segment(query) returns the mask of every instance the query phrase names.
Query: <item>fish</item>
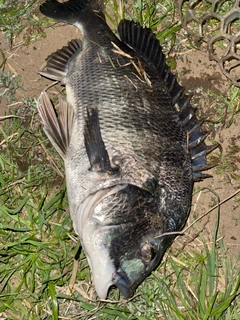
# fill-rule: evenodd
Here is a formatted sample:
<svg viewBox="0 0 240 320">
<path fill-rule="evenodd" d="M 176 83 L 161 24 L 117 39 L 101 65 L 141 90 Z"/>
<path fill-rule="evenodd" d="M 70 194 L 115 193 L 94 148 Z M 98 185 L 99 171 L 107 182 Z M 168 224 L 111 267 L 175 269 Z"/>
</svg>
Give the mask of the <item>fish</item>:
<svg viewBox="0 0 240 320">
<path fill-rule="evenodd" d="M 158 267 L 165 252 L 179 232 L 184 228 L 190 212 L 194 182 L 210 176 L 203 172 L 211 167 L 207 162 L 207 154 L 217 147 L 205 144 L 206 134 L 202 128 L 202 121 L 197 118 L 188 96 L 168 67 L 159 42 L 149 28 L 143 27 L 137 22 L 124 19 L 118 24 L 118 36 L 107 26 L 102 0 L 71 0 L 61 3 L 56 0 L 48 0 L 40 6 L 41 13 L 58 21 L 73 25 L 81 31 L 81 39 L 73 39 L 65 46 L 48 57 L 46 67 L 40 74 L 52 80 L 57 80 L 66 87 L 66 98 L 60 98 L 58 112 L 45 91 L 41 93 L 37 106 L 45 133 L 64 161 L 70 213 L 74 229 L 79 238 L 90 267 L 96 292 L 100 299 L 106 299 L 110 288 L 117 287 L 125 299 L 132 297 L 137 288 L 151 272 Z"/>
</svg>

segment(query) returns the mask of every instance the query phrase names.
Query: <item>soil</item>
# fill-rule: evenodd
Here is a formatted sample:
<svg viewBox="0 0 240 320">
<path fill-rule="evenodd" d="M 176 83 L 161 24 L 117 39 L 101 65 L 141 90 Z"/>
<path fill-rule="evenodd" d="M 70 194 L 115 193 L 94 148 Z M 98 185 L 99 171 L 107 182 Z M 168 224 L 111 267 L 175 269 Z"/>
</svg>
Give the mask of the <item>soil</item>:
<svg viewBox="0 0 240 320">
<path fill-rule="evenodd" d="M 207 121 L 207 125 L 210 134 L 206 142 L 215 141 L 221 143 L 221 148 L 216 149 L 210 156 L 210 161 L 217 161 L 220 165 L 207 171 L 213 177 L 194 184 L 194 190 L 203 189 L 193 196 L 192 209 L 189 221 L 199 217 L 217 204 L 217 198 L 214 193 L 218 195 L 221 202 L 227 199 L 220 207 L 220 216 L 219 237 L 224 237 L 229 251 L 232 257 L 236 257 L 240 251 L 240 194 L 233 195 L 240 190 L 240 136 L 239 115 L 235 117 L 230 127 L 227 126 L 228 116 L 217 125 Z M 3 34 L 0 35 L 0 41 L 1 47 L 7 59 L 5 70 L 9 70 L 15 74 L 22 76 L 22 88 L 18 89 L 16 93 L 17 103 L 9 106 L 4 99 L 0 106 L 0 116 L 11 113 L 13 108 L 21 107 L 22 98 L 29 97 L 38 97 L 42 91 L 53 83 L 49 80 L 42 78 L 37 72 L 43 68 L 46 57 L 68 43 L 72 39 L 78 38 L 79 34 L 76 28 L 58 23 L 53 27 L 46 30 L 46 38 L 41 39 L 26 46 L 20 41 L 16 40 L 11 50 L 3 38 Z M 217 63 L 209 60 L 207 52 L 203 52 L 188 48 L 185 41 L 170 54 L 176 60 L 176 71 L 180 82 L 193 96 L 192 101 L 194 106 L 197 106 L 199 115 L 207 120 L 215 119 L 219 108 L 225 110 L 226 104 L 223 99 L 228 97 L 230 83 L 221 73 Z M 215 226 L 216 216 L 216 209 L 207 214 L 201 222 L 210 239 Z M 57 93 L 53 86 L 48 91 L 49 95 Z M 214 94 L 218 96 L 223 95 L 219 100 Z M 239 105 L 231 107 L 239 109 Z"/>
</svg>

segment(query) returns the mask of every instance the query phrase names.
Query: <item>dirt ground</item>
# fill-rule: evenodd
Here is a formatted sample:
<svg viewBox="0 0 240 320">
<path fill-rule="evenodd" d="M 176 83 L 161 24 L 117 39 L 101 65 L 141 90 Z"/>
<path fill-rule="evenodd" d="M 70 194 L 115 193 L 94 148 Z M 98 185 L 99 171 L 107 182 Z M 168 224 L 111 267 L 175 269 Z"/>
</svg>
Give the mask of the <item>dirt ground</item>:
<svg viewBox="0 0 240 320">
<path fill-rule="evenodd" d="M 224 236 L 228 249 L 234 258 L 240 253 L 240 193 L 233 196 L 240 187 L 240 133 L 239 114 L 229 128 L 221 122 L 219 125 L 208 125 L 211 130 L 208 140 L 218 141 L 222 147 L 213 152 L 214 159 L 219 162 L 219 166 L 208 171 L 213 176 L 195 185 L 195 190 L 200 189 L 205 189 L 200 193 L 194 194 L 192 212 L 190 218 L 191 221 L 199 217 L 217 204 L 217 199 L 211 190 L 218 194 L 221 202 L 227 199 L 220 207 L 220 220 L 219 237 Z M 42 90 L 46 89 L 52 82 L 41 77 L 37 72 L 43 67 L 46 57 L 58 49 L 65 45 L 72 39 L 79 37 L 78 30 L 73 27 L 68 26 L 58 23 L 54 27 L 46 30 L 46 38 L 37 41 L 26 46 L 20 41 L 15 41 L 11 51 L 3 38 L 3 34 L 0 35 L 0 42 L 1 48 L 4 52 L 7 59 L 6 68 L 16 75 L 21 75 L 23 88 L 17 90 L 17 97 L 18 103 L 11 106 L 7 105 L 5 100 L 1 102 L 0 111 L 0 116 L 11 113 L 13 108 L 19 108 L 23 97 L 38 97 Z M 209 96 L 209 91 L 227 97 L 229 89 L 229 82 L 221 73 L 217 64 L 208 60 L 208 53 L 190 49 L 183 44 L 179 53 L 177 49 L 170 54 L 175 58 L 177 66 L 176 69 L 180 83 L 185 86 L 187 91 L 194 93 L 193 102 L 194 106 L 197 105 L 199 114 L 208 120 L 214 118 L 216 111 L 216 98 Z M 213 211 L 207 215 L 202 223 L 210 238 L 214 228 L 216 215 L 216 210 Z M 56 92 L 53 87 L 48 90 L 49 95 Z M 235 166 L 235 172 L 230 171 L 231 165 Z M 223 101 L 222 106 L 218 104 L 218 107 L 226 108 Z M 222 155 L 220 158 L 220 151 L 222 151 Z"/>
</svg>

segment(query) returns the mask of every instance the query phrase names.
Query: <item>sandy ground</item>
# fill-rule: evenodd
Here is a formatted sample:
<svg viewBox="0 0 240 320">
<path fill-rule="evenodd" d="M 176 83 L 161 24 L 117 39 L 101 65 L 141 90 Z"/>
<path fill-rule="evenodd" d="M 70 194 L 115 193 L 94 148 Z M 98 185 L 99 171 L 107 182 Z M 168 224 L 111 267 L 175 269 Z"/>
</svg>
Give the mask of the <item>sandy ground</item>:
<svg viewBox="0 0 240 320">
<path fill-rule="evenodd" d="M 38 71 L 43 67 L 46 57 L 58 49 L 65 45 L 72 39 L 79 37 L 78 30 L 73 27 L 68 26 L 58 23 L 53 28 L 49 28 L 46 32 L 47 38 L 39 40 L 26 46 L 20 41 L 16 40 L 11 50 L 3 38 L 3 34 L 0 34 L 0 38 L 1 48 L 4 52 L 7 59 L 6 70 L 10 70 L 17 75 L 21 75 L 23 88 L 18 89 L 16 95 L 18 103 L 9 107 L 4 99 L 1 103 L 0 112 L 1 117 L 5 112 L 11 113 L 13 108 L 20 107 L 22 98 L 27 97 L 33 97 L 37 98 L 42 91 L 51 84 L 51 81 L 45 79 L 38 75 Z M 233 195 L 240 187 L 240 127 L 239 123 L 240 119 L 238 114 L 235 119 L 232 125 L 228 128 L 223 122 L 218 125 L 209 125 L 210 131 L 210 136 L 206 139 L 217 141 L 221 144 L 221 148 L 213 152 L 214 159 L 219 162 L 219 166 L 210 170 L 211 178 L 206 179 L 202 182 L 195 184 L 195 190 L 200 189 L 205 189 L 200 193 L 194 194 L 192 212 L 190 216 L 191 221 L 199 217 L 217 204 L 217 199 L 211 190 L 218 194 L 220 201 L 222 201 Z M 218 65 L 214 62 L 209 61 L 207 52 L 203 52 L 191 49 L 184 42 L 170 53 L 175 59 L 177 65 L 176 70 L 180 83 L 185 86 L 187 91 L 194 93 L 193 102 L 199 108 L 198 113 L 207 120 L 216 118 L 216 108 L 226 108 L 224 102 L 216 102 L 216 98 L 208 94 L 210 92 L 227 97 L 229 90 L 229 82 L 225 77 L 221 75 Z M 228 248 L 233 258 L 240 252 L 240 194 L 237 195 L 225 201 L 220 207 L 220 220 L 219 237 L 224 236 Z M 210 239 L 214 228 L 216 215 L 216 210 L 212 210 L 201 222 Z M 51 97 L 51 91 L 55 92 L 53 87 L 48 92 Z M 231 173 L 231 168 L 234 164 L 235 171 Z M 239 106 L 232 106 L 235 107 L 239 109 Z"/>
</svg>

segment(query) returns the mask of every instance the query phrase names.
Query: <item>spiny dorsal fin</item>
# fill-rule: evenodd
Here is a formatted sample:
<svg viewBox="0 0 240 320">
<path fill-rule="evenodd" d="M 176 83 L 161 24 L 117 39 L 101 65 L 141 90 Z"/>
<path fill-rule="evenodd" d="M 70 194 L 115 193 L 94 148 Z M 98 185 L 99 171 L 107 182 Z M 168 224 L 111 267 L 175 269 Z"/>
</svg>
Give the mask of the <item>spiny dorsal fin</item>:
<svg viewBox="0 0 240 320">
<path fill-rule="evenodd" d="M 165 61 L 165 56 L 162 51 L 162 47 L 160 46 L 159 42 L 149 28 L 143 28 L 139 23 L 132 21 L 127 20 L 123 20 L 119 22 L 118 30 L 121 40 L 139 54 L 140 54 L 145 61 L 154 66 L 159 75 L 165 83 L 171 96 L 173 106 L 175 103 L 182 94 L 185 89 L 178 84 L 175 76 L 171 72 Z"/>
<path fill-rule="evenodd" d="M 65 78 L 68 70 L 68 66 L 69 62 L 75 54 L 82 50 L 82 43 L 80 40 L 76 39 L 70 41 L 67 46 L 65 46 L 61 49 L 58 50 L 52 54 L 47 58 L 46 71 L 42 71 L 38 73 L 43 76 L 52 79 L 50 80 L 61 81 L 63 85 L 64 83 L 65 85 Z"/>
<path fill-rule="evenodd" d="M 91 170 L 95 171 L 108 172 L 112 172 L 117 170 L 111 167 L 108 153 L 105 147 L 104 141 L 103 140 L 101 134 L 99 122 L 98 109 L 96 108 L 92 108 L 87 110 L 87 115 L 84 130 L 84 137 L 86 150 L 89 160 L 91 166 Z"/>
<path fill-rule="evenodd" d="M 59 101 L 59 117 L 57 114 L 55 109 L 46 92 L 43 91 L 40 96 L 37 106 L 38 110 L 44 126 L 44 131 L 51 142 L 60 155 L 64 159 L 70 142 L 74 118 L 74 112 L 72 107 L 69 103 L 64 100 L 60 98 Z"/>
<path fill-rule="evenodd" d="M 121 40 L 131 48 L 147 62 L 154 67 L 165 84 L 172 98 L 172 105 L 177 104 L 179 108 L 179 115 L 182 122 L 182 125 L 188 135 L 188 150 L 190 154 L 192 162 L 193 178 L 194 181 L 198 181 L 210 176 L 201 172 L 212 167 L 213 166 L 207 164 L 206 155 L 218 147 L 218 145 L 206 146 L 204 140 L 207 135 L 203 133 L 201 129 L 202 121 L 198 120 L 195 115 L 195 110 L 190 103 L 190 97 L 184 94 L 184 88 L 179 85 L 175 76 L 171 72 L 165 61 L 165 56 L 162 51 L 162 49 L 158 41 L 150 29 L 144 28 L 138 23 L 126 20 L 122 20 L 118 26 L 118 30 Z"/>
</svg>

